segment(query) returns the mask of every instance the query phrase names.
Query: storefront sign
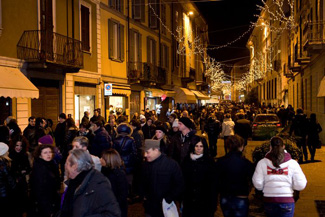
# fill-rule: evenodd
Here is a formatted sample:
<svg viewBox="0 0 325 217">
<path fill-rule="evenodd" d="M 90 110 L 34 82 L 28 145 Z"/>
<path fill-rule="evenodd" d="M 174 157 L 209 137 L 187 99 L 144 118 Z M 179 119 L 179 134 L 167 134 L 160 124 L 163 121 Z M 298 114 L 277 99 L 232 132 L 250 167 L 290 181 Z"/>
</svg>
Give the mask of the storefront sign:
<svg viewBox="0 0 325 217">
<path fill-rule="evenodd" d="M 105 83 L 104 86 L 104 96 L 111 96 L 112 94 L 112 83 Z"/>
</svg>

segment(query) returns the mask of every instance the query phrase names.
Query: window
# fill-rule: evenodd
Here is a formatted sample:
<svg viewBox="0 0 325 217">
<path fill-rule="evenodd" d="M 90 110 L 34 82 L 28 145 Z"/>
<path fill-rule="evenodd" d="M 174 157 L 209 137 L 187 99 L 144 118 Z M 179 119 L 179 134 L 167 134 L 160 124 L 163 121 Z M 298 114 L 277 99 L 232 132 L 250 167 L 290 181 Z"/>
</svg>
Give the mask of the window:
<svg viewBox="0 0 325 217">
<path fill-rule="evenodd" d="M 109 58 L 113 60 L 120 61 L 124 61 L 124 26 L 118 23 L 118 22 L 111 19 L 109 19 L 108 21 L 108 25 L 109 49 Z"/>
<path fill-rule="evenodd" d="M 90 7 L 84 6 L 86 5 L 81 5 L 81 9 L 80 7 L 81 13 L 80 12 L 81 19 L 80 26 L 81 24 L 81 38 L 83 52 L 84 51 L 90 52 L 90 31 L 91 33 L 90 26 L 90 18 L 91 16 L 90 11 Z"/>
<path fill-rule="evenodd" d="M 114 9 L 122 13 L 123 14 L 124 5 L 123 2 L 124 4 L 123 0 L 109 0 L 109 7 Z"/>
<path fill-rule="evenodd" d="M 166 26 L 165 28 L 166 24 L 166 6 L 165 4 L 161 4 L 161 19 L 162 23 L 161 28 L 161 33 L 164 35 L 166 35 Z"/>
<path fill-rule="evenodd" d="M 158 27 L 158 21 L 157 16 L 160 17 L 159 10 L 159 1 L 157 0 L 149 0 L 149 4 L 148 8 L 149 12 L 148 14 L 149 18 L 148 16 L 149 22 L 149 27 L 153 29 L 157 29 Z"/>
<path fill-rule="evenodd" d="M 136 64 L 142 62 L 142 37 L 140 33 L 136 31 L 131 29 L 129 33 L 130 35 L 130 61 L 131 63 L 135 63 L 134 65 L 139 65 L 140 67 L 140 64 Z"/>
<path fill-rule="evenodd" d="M 164 44 L 161 44 L 161 67 L 167 69 L 168 69 L 168 63 L 169 65 L 168 60 L 169 55 L 168 50 L 168 46 Z"/>
<path fill-rule="evenodd" d="M 147 39 L 147 63 L 151 64 L 156 65 L 156 41 L 153 39 L 149 37 Z"/>
<path fill-rule="evenodd" d="M 144 23 L 145 21 L 145 0 L 133 0 L 132 7 L 132 13 L 133 19 L 140 21 Z"/>
</svg>

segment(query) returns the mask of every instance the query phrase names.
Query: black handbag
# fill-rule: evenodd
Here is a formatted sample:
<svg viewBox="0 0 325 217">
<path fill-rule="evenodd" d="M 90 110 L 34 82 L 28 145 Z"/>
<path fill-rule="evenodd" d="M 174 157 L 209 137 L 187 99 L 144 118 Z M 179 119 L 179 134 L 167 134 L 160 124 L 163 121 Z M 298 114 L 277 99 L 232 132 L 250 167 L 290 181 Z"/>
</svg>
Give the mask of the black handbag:
<svg viewBox="0 0 325 217">
<path fill-rule="evenodd" d="M 316 148 L 319 149 L 321 149 L 322 145 L 321 139 L 320 141 L 319 139 L 316 145 Z"/>
</svg>

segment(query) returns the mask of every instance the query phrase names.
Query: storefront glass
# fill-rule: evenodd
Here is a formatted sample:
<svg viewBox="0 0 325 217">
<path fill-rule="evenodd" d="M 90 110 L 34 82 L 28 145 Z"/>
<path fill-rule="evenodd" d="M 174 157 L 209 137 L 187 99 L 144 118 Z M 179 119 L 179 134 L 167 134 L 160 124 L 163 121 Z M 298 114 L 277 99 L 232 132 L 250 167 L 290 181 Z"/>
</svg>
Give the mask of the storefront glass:
<svg viewBox="0 0 325 217">
<path fill-rule="evenodd" d="M 95 108 L 95 96 L 93 95 L 75 95 L 75 122 L 78 127 L 84 115 L 84 112 L 87 111 L 90 113 L 89 117 L 91 117 L 94 115 L 93 112 Z"/>
<path fill-rule="evenodd" d="M 147 101 L 146 108 L 149 108 L 150 112 L 152 110 L 156 110 L 156 98 L 147 98 Z"/>
</svg>

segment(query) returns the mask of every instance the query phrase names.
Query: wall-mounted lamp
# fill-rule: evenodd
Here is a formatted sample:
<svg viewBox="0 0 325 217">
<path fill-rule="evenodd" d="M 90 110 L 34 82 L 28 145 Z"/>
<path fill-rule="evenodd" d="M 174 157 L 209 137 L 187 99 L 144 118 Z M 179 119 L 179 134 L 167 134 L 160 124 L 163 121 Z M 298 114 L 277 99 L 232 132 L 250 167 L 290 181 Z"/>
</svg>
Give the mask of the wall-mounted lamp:
<svg viewBox="0 0 325 217">
<path fill-rule="evenodd" d="M 194 14 L 193 11 L 191 11 L 187 13 L 189 14 L 187 15 L 191 15 L 190 16 Z"/>
</svg>

